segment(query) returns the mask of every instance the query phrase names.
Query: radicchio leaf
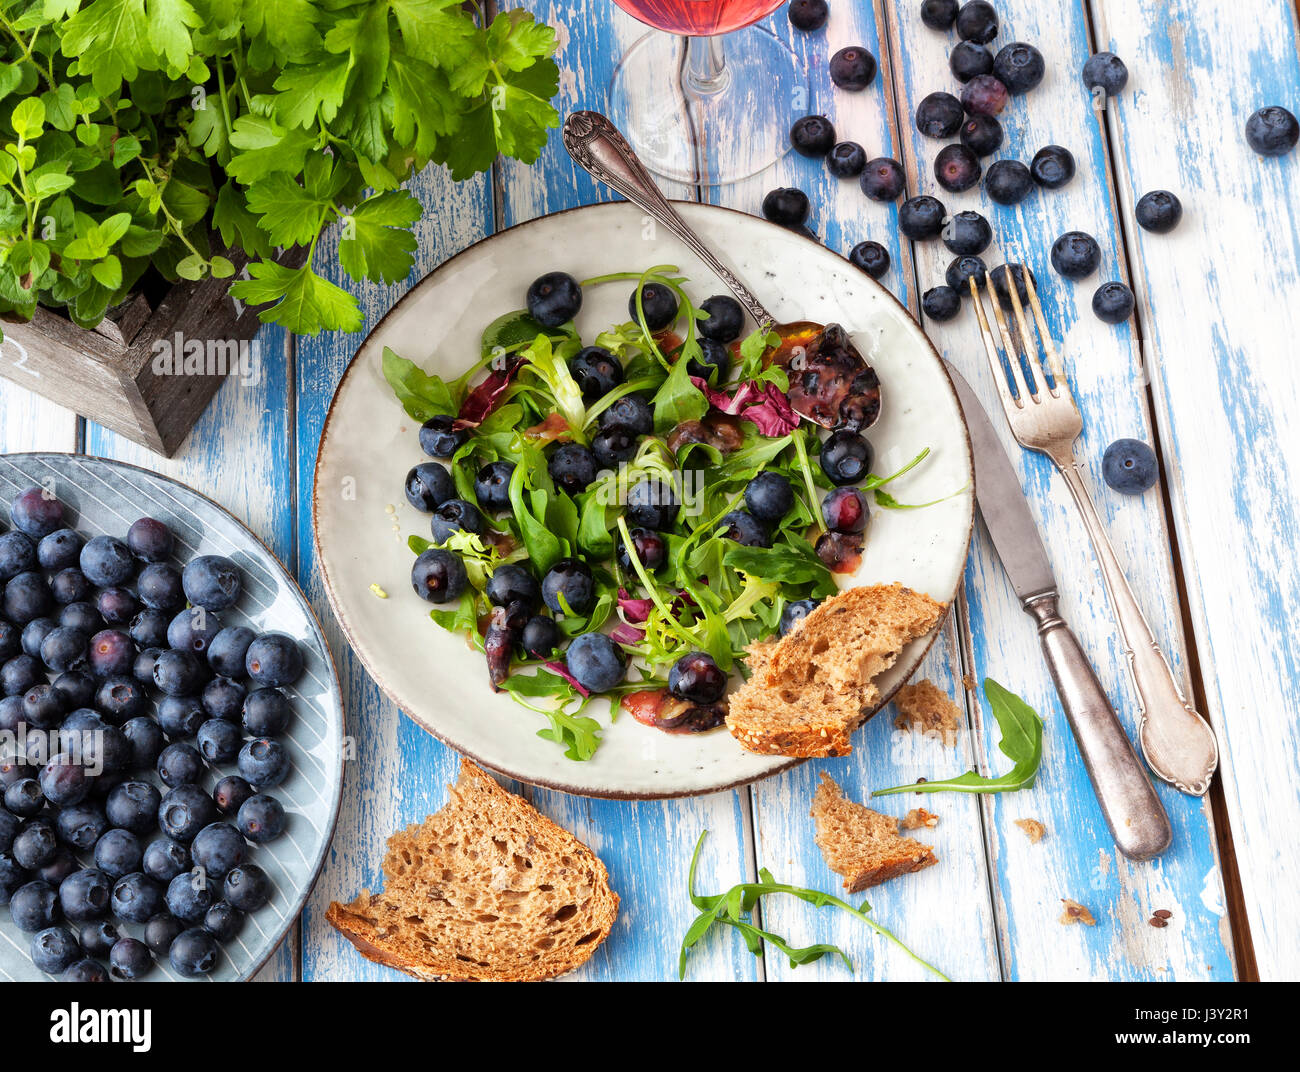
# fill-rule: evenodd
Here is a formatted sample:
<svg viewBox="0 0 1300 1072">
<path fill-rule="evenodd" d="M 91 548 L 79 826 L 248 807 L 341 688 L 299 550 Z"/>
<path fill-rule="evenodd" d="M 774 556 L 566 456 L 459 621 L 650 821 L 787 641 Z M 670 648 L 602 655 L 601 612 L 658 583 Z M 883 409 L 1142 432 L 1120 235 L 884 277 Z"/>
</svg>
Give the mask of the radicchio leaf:
<svg viewBox="0 0 1300 1072">
<path fill-rule="evenodd" d="M 738 416 L 755 424 L 763 435 L 774 438 L 787 435 L 798 426 L 799 419 L 785 394 L 773 382 L 760 385 L 753 382 L 743 383 L 732 396 L 713 388 L 702 378 L 692 377 L 692 382 L 708 399 L 712 406 L 726 414 Z"/>
<path fill-rule="evenodd" d="M 485 380 L 472 389 L 462 404 L 453 426 L 458 430 L 476 428 L 494 411 L 500 403 L 515 374 L 524 363 L 524 358 L 516 357 L 503 369 L 495 369 L 489 373 Z"/>
</svg>

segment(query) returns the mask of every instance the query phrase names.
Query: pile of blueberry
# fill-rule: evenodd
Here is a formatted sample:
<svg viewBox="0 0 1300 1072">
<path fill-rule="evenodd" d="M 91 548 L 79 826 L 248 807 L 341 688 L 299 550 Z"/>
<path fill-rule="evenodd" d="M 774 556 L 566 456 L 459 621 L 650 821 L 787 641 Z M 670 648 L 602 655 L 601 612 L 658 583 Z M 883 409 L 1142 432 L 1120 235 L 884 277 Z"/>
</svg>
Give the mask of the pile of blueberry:
<svg viewBox="0 0 1300 1072">
<path fill-rule="evenodd" d="M 278 739 L 293 717 L 285 692 L 303 674 L 303 655 L 291 637 L 220 624 L 217 614 L 235 606 L 243 588 L 240 569 L 224 556 L 204 555 L 174 566 L 175 537 L 164 523 L 144 517 L 131 525 L 123 540 L 103 535 L 86 539 L 69 525 L 65 506 L 45 489 L 31 487 L 11 502 L 12 532 L 0 524 L 0 738 L 4 743 L 0 763 L 0 904 L 8 904 L 14 925 L 31 936 L 30 957 L 39 970 L 72 982 L 140 979 L 164 955 L 181 976 L 207 975 L 219 963 L 220 947 L 238 934 L 244 914 L 265 906 L 273 892 L 267 872 L 249 859 L 250 845 L 278 838 L 286 826 L 285 808 L 268 792 L 290 773 L 289 755 Z M 239 772 L 222 777 L 219 768 L 231 765 Z"/>
</svg>

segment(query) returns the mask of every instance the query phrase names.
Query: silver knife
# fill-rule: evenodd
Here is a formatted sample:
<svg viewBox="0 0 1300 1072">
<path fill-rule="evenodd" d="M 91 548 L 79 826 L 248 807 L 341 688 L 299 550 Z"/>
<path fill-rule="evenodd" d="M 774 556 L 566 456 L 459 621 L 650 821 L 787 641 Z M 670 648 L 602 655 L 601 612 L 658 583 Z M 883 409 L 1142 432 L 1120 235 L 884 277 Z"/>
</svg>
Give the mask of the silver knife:
<svg viewBox="0 0 1300 1072">
<path fill-rule="evenodd" d="M 1043 653 L 1108 826 L 1119 849 L 1128 857 L 1145 861 L 1167 850 L 1173 837 L 1169 819 L 1094 670 L 1074 633 L 1059 614 L 1057 583 L 1017 475 L 982 404 L 957 369 L 945 361 L 965 415 L 973 450 L 978 507 L 1004 567 L 1023 608 L 1036 622 Z"/>
</svg>

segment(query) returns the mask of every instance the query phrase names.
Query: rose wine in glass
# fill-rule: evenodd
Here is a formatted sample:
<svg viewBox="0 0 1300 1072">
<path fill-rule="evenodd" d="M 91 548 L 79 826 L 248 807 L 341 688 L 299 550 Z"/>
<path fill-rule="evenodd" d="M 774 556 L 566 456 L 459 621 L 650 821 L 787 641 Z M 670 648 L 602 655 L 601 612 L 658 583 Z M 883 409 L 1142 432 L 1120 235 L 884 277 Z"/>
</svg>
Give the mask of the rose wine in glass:
<svg viewBox="0 0 1300 1072">
<path fill-rule="evenodd" d="M 788 151 L 788 131 L 793 120 L 808 110 L 808 89 L 803 67 L 791 49 L 758 22 L 780 7 L 783 0 L 614 0 L 620 8 L 655 30 L 637 39 L 622 56 L 612 80 L 607 111 L 651 171 L 663 177 L 691 185 L 721 185 L 737 181 L 766 169 Z"/>
</svg>

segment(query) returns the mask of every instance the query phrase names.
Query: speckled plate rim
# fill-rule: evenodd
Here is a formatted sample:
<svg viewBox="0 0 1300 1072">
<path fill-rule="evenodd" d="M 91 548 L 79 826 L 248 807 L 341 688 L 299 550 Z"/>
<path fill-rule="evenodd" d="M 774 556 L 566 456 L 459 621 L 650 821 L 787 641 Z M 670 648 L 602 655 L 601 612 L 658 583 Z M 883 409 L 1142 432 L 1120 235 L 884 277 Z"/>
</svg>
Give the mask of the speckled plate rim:
<svg viewBox="0 0 1300 1072">
<path fill-rule="evenodd" d="M 435 267 L 405 293 L 372 326 L 356 348 L 336 386 L 323 421 L 314 468 L 312 491 L 312 537 L 314 554 L 328 602 L 343 635 L 377 687 L 408 718 L 443 743 L 477 763 L 509 779 L 575 796 L 619 800 L 663 800 L 702 796 L 744 787 L 804 764 L 805 758 L 791 758 L 750 776 L 696 788 L 660 793 L 596 790 L 510 769 L 507 765 L 486 760 L 406 707 L 384 675 L 363 655 L 341 603 L 320 542 L 319 511 L 321 460 L 327 446 L 337 404 L 370 341 L 418 290 L 443 273 L 454 270 L 458 259 L 481 247 L 562 216 L 627 204 L 617 200 L 559 210 L 507 227 L 469 244 Z M 964 535 L 963 565 L 969 556 L 975 521 L 975 468 L 969 429 L 945 362 L 913 314 L 887 287 L 863 273 L 862 282 L 880 293 L 912 324 L 940 373 L 959 421 L 966 452 L 970 508 Z M 882 695 L 878 704 L 863 718 L 858 728 L 884 708 L 919 667 L 948 621 L 963 583 L 964 570 L 959 570 L 954 591 L 945 594 L 945 610 L 893 688 Z M 819 241 L 733 208 L 686 201 L 674 201 L 691 209 L 741 217 L 749 223 L 762 224 L 830 253 Z"/>
<path fill-rule="evenodd" d="M 74 452 L 30 451 L 3 453 L 0 457 L 8 460 L 61 458 L 100 463 L 110 467 L 138 473 L 152 480 L 171 485 L 195 496 L 228 518 L 248 539 L 253 546 L 261 549 L 305 615 L 318 640 L 331 686 L 331 696 L 338 714 L 340 756 L 346 736 L 346 713 L 340 680 L 333 654 L 326 639 L 320 618 L 296 581 L 271 548 L 231 511 L 202 492 L 176 479 L 134 464 L 100 456 Z M 346 764 L 340 760 L 337 780 L 332 784 L 327 828 L 322 831 L 319 849 L 309 867 L 309 879 L 291 903 L 284 922 L 278 929 L 265 954 L 250 964 L 232 983 L 251 981 L 270 961 L 300 917 L 320 877 L 336 832 L 340 816 Z"/>
</svg>

